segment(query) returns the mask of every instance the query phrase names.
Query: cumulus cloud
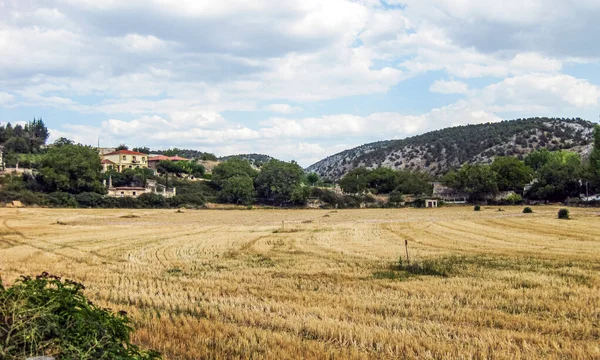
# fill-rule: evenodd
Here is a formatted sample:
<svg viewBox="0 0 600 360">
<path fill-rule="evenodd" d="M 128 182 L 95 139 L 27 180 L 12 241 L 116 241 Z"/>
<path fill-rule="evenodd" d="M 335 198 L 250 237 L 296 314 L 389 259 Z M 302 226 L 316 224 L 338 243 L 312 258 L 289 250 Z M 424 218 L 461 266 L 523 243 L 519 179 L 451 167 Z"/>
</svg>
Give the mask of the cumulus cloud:
<svg viewBox="0 0 600 360">
<path fill-rule="evenodd" d="M 286 114 L 290 114 L 301 111 L 303 109 L 300 107 L 294 107 L 288 104 L 270 104 L 265 107 L 265 110 L 272 112 Z"/>
<path fill-rule="evenodd" d="M 599 109 L 599 89 L 593 81 L 568 72 L 573 64 L 599 70 L 600 46 L 593 36 L 600 31 L 600 4 L 594 0 L 505 1 L 492 3 L 474 0 L 447 1 L 433 0 L 330 0 L 182 1 L 152 0 L 54 0 L 0 1 L 0 109 L 33 109 L 38 117 L 47 109 L 58 109 L 72 115 L 60 125 L 52 127 L 53 137 L 68 136 L 78 141 L 93 143 L 101 136 L 103 143 L 157 146 L 199 147 L 225 155 L 234 152 L 264 152 L 287 159 L 297 158 L 303 164 L 339 150 L 371 141 L 405 137 L 447 126 L 500 120 L 505 114 L 546 115 Z M 420 105 L 407 110 L 390 102 L 381 105 L 384 111 L 362 104 L 383 95 L 404 97 L 401 91 L 422 92 Z M 457 95 L 460 100 L 427 107 L 430 92 Z M 402 88 L 402 81 L 428 75 L 423 89 Z"/>
<path fill-rule="evenodd" d="M 437 80 L 430 86 L 430 91 L 438 93 L 447 94 L 467 94 L 469 89 L 467 84 L 463 82 L 451 80 L 448 81 L 444 80 Z"/>
</svg>

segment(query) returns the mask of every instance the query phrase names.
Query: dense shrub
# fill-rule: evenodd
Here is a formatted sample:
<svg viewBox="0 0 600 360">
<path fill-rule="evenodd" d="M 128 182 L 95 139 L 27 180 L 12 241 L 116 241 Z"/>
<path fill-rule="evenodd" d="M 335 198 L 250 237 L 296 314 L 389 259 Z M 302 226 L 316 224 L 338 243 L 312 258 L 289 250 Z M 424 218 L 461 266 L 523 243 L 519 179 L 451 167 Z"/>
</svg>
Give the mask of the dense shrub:
<svg viewBox="0 0 600 360">
<path fill-rule="evenodd" d="M 196 207 L 204 205 L 206 201 L 203 195 L 199 193 L 189 194 L 177 195 L 171 198 L 166 199 L 168 205 L 173 208 L 184 206 L 192 207 Z"/>
<path fill-rule="evenodd" d="M 510 194 L 503 199 L 505 202 L 511 205 L 515 205 L 520 204 L 523 202 L 523 199 L 521 195 L 515 193 L 511 193 L 513 194 Z"/>
<path fill-rule="evenodd" d="M 130 336 L 133 331 L 126 313 L 122 311 L 113 315 L 109 310 L 98 307 L 85 298 L 82 292 L 83 285 L 44 273 L 36 278 L 23 277 L 11 287 L 5 288 L 0 281 L 0 359 L 23 359 L 27 357 L 47 355 L 62 359 L 160 359 L 159 353 L 142 351 L 130 342 Z"/>
<path fill-rule="evenodd" d="M 527 214 L 532 213 L 533 213 L 533 211 L 530 207 L 526 207 L 523 209 L 523 213 Z"/>
<path fill-rule="evenodd" d="M 480 205 L 476 205 L 475 207 L 474 205 L 474 211 L 480 211 L 481 210 L 481 206 Z"/>
<path fill-rule="evenodd" d="M 84 193 L 76 194 L 75 198 L 81 207 L 97 207 L 101 205 L 103 200 L 103 196 L 100 194 L 93 192 L 82 192 Z"/>
<path fill-rule="evenodd" d="M 138 205 L 143 208 L 162 208 L 169 207 L 164 197 L 161 195 L 150 193 L 144 193 L 137 198 Z"/>
<path fill-rule="evenodd" d="M 50 205 L 56 207 L 77 207 L 78 203 L 75 197 L 71 194 L 64 192 L 55 192 L 48 194 L 48 197 Z"/>
<path fill-rule="evenodd" d="M 0 202 L 4 203 L 8 203 L 12 201 L 19 201 L 26 205 L 34 205 L 45 206 L 49 204 L 50 202 L 48 195 L 41 193 L 34 192 L 27 190 L 22 190 L 18 191 L 0 191 Z"/>
<path fill-rule="evenodd" d="M 558 211 L 558 219 L 569 219 L 569 210 L 563 208 Z"/>
</svg>

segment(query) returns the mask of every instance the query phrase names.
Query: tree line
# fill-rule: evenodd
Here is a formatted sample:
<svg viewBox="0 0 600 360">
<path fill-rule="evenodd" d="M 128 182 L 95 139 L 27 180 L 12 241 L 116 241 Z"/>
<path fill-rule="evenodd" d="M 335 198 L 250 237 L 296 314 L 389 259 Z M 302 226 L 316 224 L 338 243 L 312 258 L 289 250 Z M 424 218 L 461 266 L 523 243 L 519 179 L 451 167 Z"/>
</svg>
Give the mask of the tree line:
<svg viewBox="0 0 600 360">
<path fill-rule="evenodd" d="M 245 159 L 234 157 L 217 165 L 209 177 L 202 165 L 195 162 L 160 161 L 157 174 L 149 169 L 128 169 L 120 173 L 114 171 L 104 172 L 96 148 L 79 144 L 61 137 L 50 146 L 44 146 L 48 133 L 41 119 L 37 119 L 17 131 L 18 139 L 28 139 L 27 153 L 17 154 L 35 156 L 34 172 L 18 176 L 8 175 L 0 179 L 0 201 L 22 200 L 26 203 L 53 206 L 149 207 L 199 206 L 209 201 L 241 205 L 262 204 L 276 206 L 302 206 L 312 197 L 332 206 L 355 207 L 362 203 L 377 202 L 375 195 L 386 194 L 392 205 L 402 203 L 404 196 L 410 194 L 419 197 L 432 196 L 432 182 L 438 181 L 467 194 L 471 201 L 479 202 L 504 191 L 513 191 L 520 197 L 534 200 L 561 201 L 578 196 L 587 188 L 591 194 L 600 191 L 600 125 L 595 127 L 593 148 L 588 160 L 583 161 L 578 154 L 563 150 L 551 151 L 544 149 L 535 151 L 521 159 L 513 156 L 497 156 L 491 164 L 467 164 L 438 178 L 426 173 L 412 170 L 397 170 L 381 167 L 374 169 L 358 168 L 348 172 L 338 183 L 344 194 L 336 193 L 329 188 L 334 185 L 321 180 L 315 172 L 307 174 L 297 163 L 270 159 L 258 168 Z M 166 186 L 178 188 L 178 195 L 172 199 L 164 199 L 158 195 L 146 194 L 137 199 L 105 199 L 106 183 L 110 179 L 114 186 L 145 186 L 150 178 Z M 2 126 L 3 145 L 16 138 L 14 127 Z M 204 179 L 196 182 L 186 181 L 185 175 Z M 6 136 L 8 127 L 13 130 L 12 136 Z M 14 154 L 15 148 L 9 146 L 9 154 Z"/>
</svg>

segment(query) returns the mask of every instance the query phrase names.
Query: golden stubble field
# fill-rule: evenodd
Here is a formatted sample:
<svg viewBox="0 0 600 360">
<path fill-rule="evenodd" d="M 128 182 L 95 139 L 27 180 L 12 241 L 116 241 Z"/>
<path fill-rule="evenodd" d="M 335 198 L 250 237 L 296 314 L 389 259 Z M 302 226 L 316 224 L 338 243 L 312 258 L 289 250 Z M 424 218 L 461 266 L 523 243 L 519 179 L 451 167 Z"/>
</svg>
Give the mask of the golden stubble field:
<svg viewBox="0 0 600 360">
<path fill-rule="evenodd" d="M 136 322 L 136 343 L 163 352 L 167 359 L 232 358 L 305 359 L 400 358 L 441 359 L 600 358 L 600 209 L 571 209 L 572 221 L 556 220 L 557 207 L 535 207 L 535 214 L 521 215 L 522 207 L 486 208 L 476 213 L 469 207 L 433 209 L 365 210 L 256 210 L 248 211 L 96 210 L 0 209 L 0 275 L 8 284 L 22 274 L 35 275 L 45 271 L 85 283 L 88 297 L 107 308 L 126 310 Z M 435 260 L 449 269 L 449 276 L 405 276 L 391 267 L 405 253 L 404 240 L 408 239 L 411 261 Z"/>
</svg>

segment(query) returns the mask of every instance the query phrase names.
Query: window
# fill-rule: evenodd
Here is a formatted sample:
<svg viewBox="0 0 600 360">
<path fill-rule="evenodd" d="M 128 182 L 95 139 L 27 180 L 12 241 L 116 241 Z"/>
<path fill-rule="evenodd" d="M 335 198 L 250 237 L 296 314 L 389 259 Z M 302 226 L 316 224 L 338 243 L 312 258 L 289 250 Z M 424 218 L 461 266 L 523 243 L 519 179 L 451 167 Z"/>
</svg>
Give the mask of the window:
<svg viewBox="0 0 600 360">
<path fill-rule="evenodd" d="M 136 196 L 136 191 L 133 191 L 133 196 Z"/>
<path fill-rule="evenodd" d="M 122 158 L 124 160 L 126 160 L 127 156 L 126 158 L 126 155 L 123 155 Z"/>
<path fill-rule="evenodd" d="M 145 162 L 145 157 L 142 157 L 142 162 Z"/>
<path fill-rule="evenodd" d="M 129 165 L 130 170 L 132 168 L 134 167 L 131 165 Z"/>
</svg>

